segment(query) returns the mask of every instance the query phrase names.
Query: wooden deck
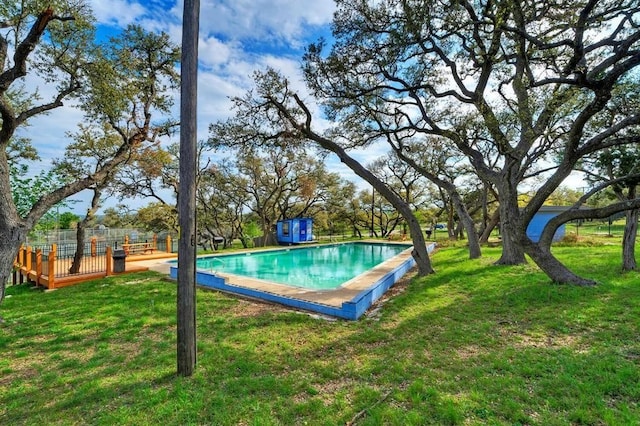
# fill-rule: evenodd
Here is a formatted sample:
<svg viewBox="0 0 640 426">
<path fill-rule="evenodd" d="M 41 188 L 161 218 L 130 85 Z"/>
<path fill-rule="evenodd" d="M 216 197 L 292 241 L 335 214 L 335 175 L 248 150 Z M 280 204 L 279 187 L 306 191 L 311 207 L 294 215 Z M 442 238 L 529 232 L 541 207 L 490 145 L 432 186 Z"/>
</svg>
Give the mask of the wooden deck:
<svg viewBox="0 0 640 426">
<path fill-rule="evenodd" d="M 102 278 L 119 273 L 114 272 L 114 261 L 110 256 L 104 255 L 94 256 L 88 255 L 83 258 L 78 273 L 72 274 L 67 273 L 73 262 L 73 258 L 56 258 L 54 254 L 49 256 L 49 261 L 45 261 L 39 264 L 40 258 L 32 265 L 30 252 L 26 248 L 24 253 L 20 255 L 17 263 L 21 265 L 14 273 L 14 283 L 29 281 L 50 289 L 65 287 L 95 279 Z M 153 250 L 141 250 L 137 253 L 126 255 L 124 273 L 141 272 L 149 270 L 148 266 L 144 264 L 145 261 L 161 259 L 170 259 L 178 257 L 175 253 L 160 252 Z"/>
</svg>

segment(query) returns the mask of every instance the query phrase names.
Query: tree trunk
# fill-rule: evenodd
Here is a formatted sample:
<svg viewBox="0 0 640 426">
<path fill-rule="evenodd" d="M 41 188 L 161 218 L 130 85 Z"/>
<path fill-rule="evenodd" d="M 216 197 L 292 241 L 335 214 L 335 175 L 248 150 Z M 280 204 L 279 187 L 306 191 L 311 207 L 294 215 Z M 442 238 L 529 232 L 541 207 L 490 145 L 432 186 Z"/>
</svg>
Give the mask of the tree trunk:
<svg viewBox="0 0 640 426">
<path fill-rule="evenodd" d="M 487 223 L 485 228 L 482 233 L 479 239 L 480 244 L 487 243 L 490 235 L 495 228 L 498 224 L 500 220 L 499 210 L 496 210 Z"/>
<path fill-rule="evenodd" d="M 261 239 L 259 239 L 261 245 L 260 246 L 262 247 L 266 247 L 271 230 L 269 229 L 271 228 L 266 218 L 262 217 L 261 220 L 261 224 L 263 235 Z M 292 230 L 289 231 L 292 232 Z"/>
<path fill-rule="evenodd" d="M 595 281 L 583 278 L 577 275 L 570 270 L 556 258 L 552 255 L 548 247 L 543 247 L 539 244 L 534 243 L 530 241 L 524 244 L 527 253 L 541 270 L 555 283 L 564 284 L 569 284 L 581 286 L 593 286 L 597 283 Z"/>
<path fill-rule="evenodd" d="M 13 270 L 13 266 L 19 249 L 26 239 L 26 233 L 23 227 L 17 226 L 5 227 L 0 228 L 0 304 L 5 297 L 6 285 L 10 280 Z"/>
<path fill-rule="evenodd" d="M 501 234 L 502 238 L 502 253 L 496 264 L 501 265 L 517 265 L 526 263 L 526 260 L 524 250 L 518 245 L 517 241 L 518 237 L 514 233 L 514 231 L 503 225 Z"/>
<path fill-rule="evenodd" d="M 630 271 L 638 269 L 635 257 L 635 246 L 638 227 L 639 210 L 635 209 L 626 211 L 626 224 L 624 230 L 622 245 L 623 251 L 622 267 L 623 271 Z"/>
<path fill-rule="evenodd" d="M 478 236 L 472 219 L 457 191 L 453 190 L 449 192 L 452 203 L 458 215 L 460 221 L 467 233 L 469 248 L 469 259 L 481 258 L 481 249 Z"/>
<path fill-rule="evenodd" d="M 410 206 L 374 175 L 357 161 L 346 153 L 342 147 L 332 141 L 307 130 L 305 133 L 311 139 L 319 143 L 320 146 L 337 154 L 341 161 L 347 165 L 356 174 L 365 180 L 374 187 L 377 192 L 386 198 L 403 217 L 407 223 L 414 247 L 412 254 L 416 262 L 418 269 L 418 276 L 424 276 L 430 274 L 435 273 L 429 258 L 423 233 L 419 223 Z"/>
<path fill-rule="evenodd" d="M 69 270 L 69 274 L 76 274 L 80 271 L 81 263 L 82 259 L 84 255 L 85 228 L 87 223 L 87 217 L 77 224 L 76 237 L 76 250 L 72 264 Z"/>
<path fill-rule="evenodd" d="M 353 236 L 355 237 L 359 237 L 359 239 L 362 239 L 362 233 L 359 228 L 355 227 L 354 228 L 354 232 Z"/>
<path fill-rule="evenodd" d="M 411 158 L 406 156 L 401 149 L 396 149 L 396 154 L 404 161 L 437 186 L 446 207 L 449 203 L 444 193 L 448 194 L 450 202 L 463 225 L 467 233 L 469 240 L 469 257 L 473 259 L 481 257 L 481 250 L 477 233 L 472 219 L 463 201 L 454 184 L 448 181 L 441 179 L 436 175 L 432 173 L 427 169 L 419 164 Z M 450 216 L 452 221 L 453 212 L 452 209 L 447 209 L 451 212 Z M 450 230 L 452 225 L 447 228 Z"/>
<path fill-rule="evenodd" d="M 413 242 L 414 248 L 412 255 L 417 264 L 420 276 L 431 274 L 435 272 L 432 267 L 426 247 L 426 243 L 419 222 L 411 212 L 410 217 L 408 217 L 403 215 L 408 225 L 410 234 Z"/>
<path fill-rule="evenodd" d="M 486 182 L 484 182 L 483 185 L 482 198 L 481 203 L 482 201 L 481 209 L 482 207 L 482 233 L 483 235 L 489 225 L 489 220 L 490 220 L 488 212 L 488 188 Z"/>
<path fill-rule="evenodd" d="M 457 235 L 455 227 L 454 214 L 454 208 L 452 204 L 451 204 L 447 210 L 448 210 L 447 219 L 447 230 L 449 239 L 453 241 L 458 240 Z"/>
<path fill-rule="evenodd" d="M 293 116 L 288 108 L 276 99 L 270 98 L 269 100 L 282 114 L 283 119 L 287 120 L 292 126 L 301 132 L 300 136 L 315 142 L 323 148 L 336 154 L 343 163 L 349 167 L 352 171 L 370 184 L 401 214 L 408 224 L 414 247 L 412 254 L 418 267 L 419 277 L 435 272 L 431 265 L 421 227 L 410 206 L 378 178 L 347 153 L 340 145 L 332 140 L 318 134 L 311 130 L 312 117 L 310 112 L 298 95 L 294 93 L 293 97 L 298 106 L 305 112 L 307 119 L 301 123 Z"/>
<path fill-rule="evenodd" d="M 13 202 L 11 188 L 9 182 L 9 168 L 6 161 L 6 157 L 3 151 L 0 155 L 0 304 L 5 296 L 6 286 L 11 277 L 12 272 L 15 259 L 22 244 L 25 243 L 27 234 L 30 228 L 18 216 L 17 211 Z"/>
<path fill-rule="evenodd" d="M 522 237 L 526 232 L 526 228 L 520 223 L 519 214 L 519 209 L 517 201 L 517 195 L 515 192 L 510 196 L 511 193 L 510 188 L 504 188 L 504 191 L 499 194 L 501 196 L 499 208 L 500 214 L 500 225 L 502 241 L 502 254 L 500 259 L 495 263 L 501 265 L 516 265 L 526 263 L 524 250 L 520 243 Z M 507 187 L 508 183 L 503 186 Z"/>
<path fill-rule="evenodd" d="M 403 217 L 407 223 L 414 247 L 412 254 L 418 267 L 418 273 L 421 277 L 435 272 L 432 267 L 426 247 L 424 236 L 419 222 L 415 216 L 409 205 L 392 191 L 381 181 L 351 157 L 346 154 L 341 148 L 333 144 L 328 144 L 322 146 L 328 148 L 336 153 L 344 163 L 348 165 L 356 174 L 363 178 L 376 189 L 377 192 L 386 198 Z"/>
<path fill-rule="evenodd" d="M 104 184 L 100 184 L 94 188 L 90 208 L 89 208 L 85 217 L 77 226 L 76 239 L 76 251 L 73 262 L 69 270 L 70 274 L 78 273 L 80 270 L 81 262 L 84 255 L 84 251 L 85 231 L 87 226 L 89 225 L 100 205 L 100 199 L 104 188 Z"/>
</svg>

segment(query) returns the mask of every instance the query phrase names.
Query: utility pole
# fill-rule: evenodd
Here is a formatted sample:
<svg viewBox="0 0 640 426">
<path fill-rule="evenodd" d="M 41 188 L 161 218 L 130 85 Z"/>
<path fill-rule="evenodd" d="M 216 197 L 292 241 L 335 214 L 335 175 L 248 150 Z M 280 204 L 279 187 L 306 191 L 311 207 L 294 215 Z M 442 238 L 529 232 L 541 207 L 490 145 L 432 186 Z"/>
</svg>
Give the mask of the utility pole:
<svg viewBox="0 0 640 426">
<path fill-rule="evenodd" d="M 196 230 L 196 209 L 197 131 L 197 78 L 199 22 L 199 0 L 185 0 L 183 11 L 182 47 L 181 58 L 181 93 L 180 116 L 180 152 L 179 169 L 180 175 L 178 205 L 180 234 L 178 252 L 177 317 L 177 373 L 181 376 L 192 376 L 196 363 L 196 297 L 195 292 Z"/>
<path fill-rule="evenodd" d="M 372 195 L 371 214 L 371 230 L 370 234 L 373 239 L 374 233 L 374 222 L 375 202 L 375 188 L 372 187 Z"/>
</svg>

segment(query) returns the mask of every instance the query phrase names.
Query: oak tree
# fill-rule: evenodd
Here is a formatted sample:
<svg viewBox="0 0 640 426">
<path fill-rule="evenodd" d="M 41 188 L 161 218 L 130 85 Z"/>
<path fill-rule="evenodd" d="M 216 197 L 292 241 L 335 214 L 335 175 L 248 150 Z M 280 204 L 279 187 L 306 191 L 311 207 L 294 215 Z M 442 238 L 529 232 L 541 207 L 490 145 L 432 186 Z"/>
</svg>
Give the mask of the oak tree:
<svg viewBox="0 0 640 426">
<path fill-rule="evenodd" d="M 121 35 L 100 46 L 95 41 L 90 10 L 83 1 L 63 1 L 48 1 L 49 7 L 43 10 L 37 1 L 18 2 L 5 5 L 0 9 L 0 64 L 0 200 L 0 301 L 4 296 L 4 291 L 17 251 L 28 233 L 48 210 L 71 195 L 100 184 L 120 165 L 127 161 L 132 150 L 154 141 L 166 126 L 152 121 L 153 114 L 169 110 L 171 99 L 166 90 L 177 84 L 175 65 L 179 59 L 178 49 L 171 45 L 166 35 L 149 35 L 139 27 L 130 27 Z M 85 112 L 87 123 L 107 126 L 119 136 L 119 142 L 99 166 L 75 175 L 56 188 L 43 192 L 27 211 L 19 212 L 13 200 L 10 184 L 10 160 L 14 151 L 12 145 L 18 130 L 25 127 L 31 118 L 59 109 L 67 99 L 75 99 Z M 44 82 L 52 95 L 40 97 L 38 85 L 23 85 L 25 76 Z M 157 85 L 149 84 L 150 79 L 156 79 Z"/>
<path fill-rule="evenodd" d="M 385 0 L 377 2 L 339 0 L 334 20 L 334 43 L 327 49 L 323 40 L 309 47 L 305 60 L 306 79 L 316 98 L 325 106 L 327 116 L 340 124 L 340 133 L 361 146 L 384 139 L 398 152 L 404 152 L 408 141 L 427 136 L 447 139 L 457 152 L 463 154 L 481 181 L 491 184 L 497 192 L 503 249 L 499 264 L 523 264 L 526 252 L 553 281 L 591 286 L 595 281 L 578 276 L 551 254 L 549 237 L 533 243 L 525 232 L 535 213 L 584 157 L 610 147 L 635 143 L 640 117 L 637 107 L 631 108 L 611 121 L 601 119 L 620 93 L 615 89 L 636 75 L 640 60 L 640 4 L 634 0 L 576 0 L 570 5 L 553 1 L 472 1 L 438 2 L 427 0 Z M 576 217 L 594 218 L 639 206 L 638 198 L 587 212 L 575 207 L 557 217 L 543 235 L 553 235 L 552 227 Z M 540 175 L 534 195 L 524 207 L 519 205 L 519 188 Z"/>
</svg>

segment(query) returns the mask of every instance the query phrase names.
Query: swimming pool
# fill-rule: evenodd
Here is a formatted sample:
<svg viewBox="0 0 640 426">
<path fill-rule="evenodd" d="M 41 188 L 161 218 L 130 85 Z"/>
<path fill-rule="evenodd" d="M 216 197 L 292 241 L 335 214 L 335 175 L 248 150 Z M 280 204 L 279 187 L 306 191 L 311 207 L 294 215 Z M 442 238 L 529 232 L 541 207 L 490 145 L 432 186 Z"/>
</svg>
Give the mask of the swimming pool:
<svg viewBox="0 0 640 426">
<path fill-rule="evenodd" d="M 409 245 L 352 243 L 353 244 L 336 244 L 289 249 L 247 253 L 239 255 L 209 256 L 199 258 L 196 263 L 196 268 L 210 272 L 240 275 L 308 289 L 323 290 L 335 289 L 359 275 L 409 248 Z"/>
<path fill-rule="evenodd" d="M 221 272 L 220 265 L 230 257 L 243 258 L 249 260 L 261 253 L 273 253 L 278 260 L 287 253 L 297 252 L 301 259 L 309 254 L 304 250 L 315 250 L 315 246 L 309 246 L 230 255 L 214 256 L 223 262 L 213 261 L 208 270 L 199 265 L 196 270 L 196 282 L 199 286 L 284 305 L 303 310 L 346 319 L 356 320 L 394 284 L 414 266 L 415 262 L 411 255 L 412 246 L 405 243 L 383 243 L 371 241 L 369 242 L 345 243 L 316 247 L 325 247 L 363 245 L 371 251 L 377 251 L 386 246 L 395 246 L 399 253 L 387 259 L 332 289 L 305 288 L 298 285 L 283 284 L 270 280 L 243 275 Z M 170 265 L 170 278 L 177 279 L 177 265 L 174 260 Z M 324 272 L 343 269 L 342 262 L 337 265 L 323 270 Z M 436 249 L 433 243 L 427 246 L 428 253 Z"/>
</svg>

